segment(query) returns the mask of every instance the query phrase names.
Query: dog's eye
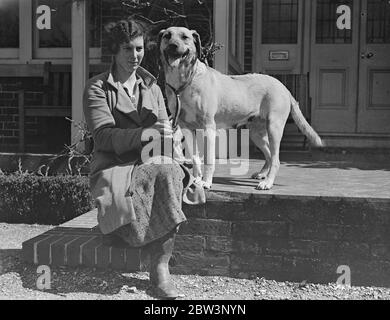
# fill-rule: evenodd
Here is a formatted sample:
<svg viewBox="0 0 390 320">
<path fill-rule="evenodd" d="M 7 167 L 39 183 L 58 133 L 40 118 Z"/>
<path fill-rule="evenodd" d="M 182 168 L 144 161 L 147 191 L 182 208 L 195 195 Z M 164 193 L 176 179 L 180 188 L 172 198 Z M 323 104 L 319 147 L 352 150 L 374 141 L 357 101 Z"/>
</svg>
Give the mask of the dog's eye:
<svg viewBox="0 0 390 320">
<path fill-rule="evenodd" d="M 182 39 L 185 40 L 189 39 L 189 37 L 185 35 L 184 36 L 183 34 Z"/>
<path fill-rule="evenodd" d="M 167 33 L 169 34 L 166 34 L 162 37 L 165 39 L 170 39 L 171 38 L 171 34 Z"/>
</svg>

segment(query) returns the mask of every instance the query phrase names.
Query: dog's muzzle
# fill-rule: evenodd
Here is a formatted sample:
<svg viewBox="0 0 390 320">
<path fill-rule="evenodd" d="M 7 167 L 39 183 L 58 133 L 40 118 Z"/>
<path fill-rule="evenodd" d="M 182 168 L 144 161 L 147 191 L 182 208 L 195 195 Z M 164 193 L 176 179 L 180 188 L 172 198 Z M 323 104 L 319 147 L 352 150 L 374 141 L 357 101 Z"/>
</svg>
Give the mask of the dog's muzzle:
<svg viewBox="0 0 390 320">
<path fill-rule="evenodd" d="M 188 49 L 183 53 L 177 51 L 177 46 L 173 45 L 172 46 L 168 46 L 166 50 L 164 52 L 164 57 L 167 63 L 170 64 L 171 64 L 172 61 L 175 61 L 179 59 L 182 61 L 186 60 L 189 56 L 190 54 L 190 50 Z"/>
</svg>

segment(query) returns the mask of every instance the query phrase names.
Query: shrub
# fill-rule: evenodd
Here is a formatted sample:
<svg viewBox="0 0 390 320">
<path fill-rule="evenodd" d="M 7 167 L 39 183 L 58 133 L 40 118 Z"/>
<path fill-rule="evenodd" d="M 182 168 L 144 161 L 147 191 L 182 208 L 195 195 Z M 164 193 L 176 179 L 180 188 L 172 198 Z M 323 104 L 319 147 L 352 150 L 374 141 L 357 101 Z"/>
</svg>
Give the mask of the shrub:
<svg viewBox="0 0 390 320">
<path fill-rule="evenodd" d="M 35 174 L 24 172 L 18 172 L 13 174 L 0 174 L 0 221 L 8 223 L 46 224 L 57 225 L 72 219 L 89 211 L 94 207 L 89 188 L 88 178 L 84 176 L 40 176 Z"/>
</svg>

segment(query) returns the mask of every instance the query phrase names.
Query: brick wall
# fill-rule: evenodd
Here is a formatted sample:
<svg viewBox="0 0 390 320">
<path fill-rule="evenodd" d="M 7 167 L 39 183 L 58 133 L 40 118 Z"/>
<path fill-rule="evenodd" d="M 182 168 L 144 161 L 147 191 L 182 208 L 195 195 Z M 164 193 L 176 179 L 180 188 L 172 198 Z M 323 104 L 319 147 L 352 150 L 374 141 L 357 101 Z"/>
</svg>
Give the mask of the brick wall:
<svg viewBox="0 0 390 320">
<path fill-rule="evenodd" d="M 262 277 L 278 281 L 285 281 L 323 283 L 335 283 L 340 276 L 337 271 L 340 266 L 349 266 L 351 273 L 351 285 L 356 286 L 377 286 L 390 287 L 390 201 L 386 199 L 378 199 L 290 196 L 221 191 L 208 191 L 207 196 L 207 204 L 199 206 L 183 206 L 188 222 L 182 225 L 176 239 L 174 254 L 171 260 L 171 272 L 178 274 L 217 275 L 244 278 Z M 123 254 L 128 248 L 122 245 L 118 246 L 117 241 L 101 234 L 96 226 L 96 209 L 88 213 L 73 220 L 54 230 L 58 237 L 53 239 L 44 234 L 30 240 L 23 244 L 23 253 L 26 260 L 38 264 L 66 265 L 64 255 L 80 257 L 76 265 L 119 269 L 129 271 L 123 264 L 126 260 L 134 265 L 147 266 L 147 247 L 132 255 L 125 255 L 120 264 L 115 263 L 111 251 L 121 248 Z M 49 257 L 59 254 L 56 250 L 60 250 L 61 259 L 48 262 Z M 67 242 L 77 245 L 65 251 L 64 247 Z M 56 243 L 61 238 L 60 249 L 53 247 L 49 243 Z M 100 261 L 98 249 L 104 252 L 105 259 Z M 86 243 L 91 245 L 81 252 L 81 246 Z M 130 271 L 146 270 L 145 268 L 137 267 Z M 71 235 L 81 238 L 74 243 Z M 43 238 L 48 238 L 36 247 L 34 243 L 40 242 Z"/>
<path fill-rule="evenodd" d="M 0 79 L 0 152 L 15 152 L 18 150 L 19 128 L 18 103 L 18 91 L 22 88 L 26 89 L 25 98 L 25 105 L 36 105 L 42 103 L 42 92 L 39 91 L 39 87 L 42 83 L 42 78 L 4 78 L 4 77 Z M 34 142 L 34 137 L 39 134 L 43 127 L 38 118 L 36 117 L 25 117 L 25 132 L 26 136 L 30 142 L 29 147 L 33 149 L 41 145 L 38 140 Z"/>
<path fill-rule="evenodd" d="M 182 227 L 177 238 L 176 250 L 171 268 L 180 273 L 197 273 L 203 275 L 228 275 L 242 277 L 264 277 L 276 280 L 301 281 L 305 280 L 324 283 L 335 282 L 339 276 L 336 269 L 342 265 L 348 265 L 351 270 L 352 285 L 390 285 L 390 203 L 382 201 L 370 201 L 363 199 L 309 198 L 267 198 L 260 195 L 243 195 L 215 192 L 211 192 L 207 204 L 198 208 L 186 207 L 185 210 L 190 222 Z"/>
<path fill-rule="evenodd" d="M 42 78 L 10 78 L 2 77 L 0 80 L 0 152 L 18 152 L 19 132 L 18 97 L 18 90 L 23 89 L 25 90 L 24 102 L 25 106 L 42 105 L 43 101 L 42 82 Z M 38 117 L 31 117 L 25 116 L 25 138 L 26 152 L 41 153 L 53 153 L 58 152 L 62 149 L 65 142 L 70 143 L 70 124 L 67 120 L 60 118 Z M 53 104 L 53 98 L 51 94 L 48 103 Z M 69 101 L 72 92 L 67 92 L 68 99 Z M 58 96 L 64 93 L 58 92 Z"/>
</svg>

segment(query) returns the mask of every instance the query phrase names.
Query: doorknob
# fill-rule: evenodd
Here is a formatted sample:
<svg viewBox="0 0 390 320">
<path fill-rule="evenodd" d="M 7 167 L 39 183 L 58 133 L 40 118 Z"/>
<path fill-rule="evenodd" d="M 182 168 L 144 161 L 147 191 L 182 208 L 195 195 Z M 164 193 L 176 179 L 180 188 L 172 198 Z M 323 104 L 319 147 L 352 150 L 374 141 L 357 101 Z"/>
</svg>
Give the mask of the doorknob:
<svg viewBox="0 0 390 320">
<path fill-rule="evenodd" d="M 361 54 L 361 58 L 364 59 L 370 59 L 375 55 L 371 52 L 367 53 L 362 52 Z"/>
</svg>

